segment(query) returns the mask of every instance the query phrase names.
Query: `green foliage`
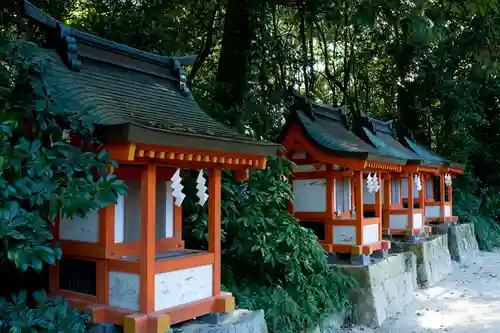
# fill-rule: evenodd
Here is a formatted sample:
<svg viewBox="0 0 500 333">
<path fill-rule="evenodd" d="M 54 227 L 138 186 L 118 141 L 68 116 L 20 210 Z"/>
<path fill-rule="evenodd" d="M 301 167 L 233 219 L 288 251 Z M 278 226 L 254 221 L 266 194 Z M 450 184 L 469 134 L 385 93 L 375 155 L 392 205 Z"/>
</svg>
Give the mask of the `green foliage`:
<svg viewBox="0 0 500 333">
<path fill-rule="evenodd" d="M 116 180 L 115 176 L 108 175 L 108 166 L 117 164 L 109 158 L 107 152 L 96 153 L 99 142 L 94 139 L 91 118 L 83 114 L 69 113 L 53 103 L 43 85 L 44 62 L 35 45 L 0 32 L 0 248 L 0 265 L 8 266 L 12 262 L 23 274 L 30 268 L 39 274 L 45 264 L 52 265 L 62 256 L 58 243 L 54 243 L 50 227 L 57 217 L 85 216 L 92 210 L 96 210 L 117 201 L 117 196 L 125 192 L 125 186 Z M 9 301 L 5 300 L 0 301 L 0 332 L 86 332 L 85 317 L 68 308 L 64 300 L 56 299 L 45 299 L 45 293 L 33 293 L 34 303 L 27 301 L 27 292 L 23 291 Z M 9 276 L 2 276 L 2 280 L 9 281 Z"/>
<path fill-rule="evenodd" d="M 82 333 L 86 332 L 87 324 L 90 318 L 89 314 L 78 312 L 74 308 L 69 308 L 65 300 L 60 298 L 47 298 L 45 292 L 43 291 L 33 293 L 33 300 L 34 306 L 30 306 L 30 302 L 26 291 L 22 291 L 16 295 L 12 295 L 11 299 L 0 299 L 0 332 L 19 333 L 27 332 L 34 333 Z"/>
<path fill-rule="evenodd" d="M 92 124 L 89 119 L 78 114 L 69 114 L 51 102 L 40 76 L 43 71 L 43 59 L 35 58 L 38 49 L 35 45 L 3 36 L 0 52 L 0 145 L 0 241 L 2 245 L 0 252 L 0 259 L 9 258 L 21 271 L 25 271 L 30 267 L 40 273 L 43 263 L 52 264 L 62 256 L 57 244 L 51 242 L 53 236 L 49 228 L 59 213 L 64 217 L 85 216 L 89 211 L 98 209 L 117 201 L 117 195 L 124 192 L 124 186 L 116 180 L 114 176 L 107 175 L 108 164 L 116 164 L 110 160 L 106 152 L 95 154 L 94 149 L 98 143 L 92 137 Z M 78 138 L 81 144 L 75 146 L 71 139 Z"/>
<path fill-rule="evenodd" d="M 265 308 L 268 325 L 271 332 L 297 332 L 305 328 L 314 326 L 323 317 L 335 311 L 346 310 L 346 296 L 353 286 L 353 282 L 327 263 L 326 255 L 312 231 L 301 226 L 288 211 L 288 203 L 291 196 L 291 187 L 286 178 L 291 174 L 289 161 L 280 157 L 270 157 L 267 169 L 260 171 L 252 171 L 247 182 L 238 183 L 229 173 L 223 178 L 222 191 L 222 219 L 223 239 L 222 244 L 223 282 L 226 288 L 235 294 L 240 307 L 254 309 Z M 207 222 L 205 210 L 194 202 L 185 202 L 185 207 L 192 212 L 185 223 L 185 235 L 190 246 L 206 247 L 207 233 Z M 186 179 L 186 189 L 194 190 L 192 180 Z"/>
</svg>

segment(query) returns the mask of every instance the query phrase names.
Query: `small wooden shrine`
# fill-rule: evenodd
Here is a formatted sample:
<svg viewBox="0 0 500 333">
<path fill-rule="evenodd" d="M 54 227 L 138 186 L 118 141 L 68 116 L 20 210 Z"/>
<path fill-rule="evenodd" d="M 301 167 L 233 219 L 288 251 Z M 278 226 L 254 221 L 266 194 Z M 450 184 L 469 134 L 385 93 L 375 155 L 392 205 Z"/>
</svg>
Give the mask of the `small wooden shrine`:
<svg viewBox="0 0 500 333">
<path fill-rule="evenodd" d="M 294 198 L 290 205 L 290 209 L 303 225 L 314 230 L 325 250 L 329 252 L 350 254 L 353 261 L 360 259 L 365 262 L 366 256 L 376 251 L 389 249 L 390 243 L 382 239 L 381 217 L 382 219 L 381 173 L 394 172 L 401 172 L 402 165 L 407 164 L 405 160 L 379 154 L 377 150 L 359 138 L 349 130 L 342 109 L 310 101 L 296 91 L 292 91 L 291 95 L 294 101 L 289 118 L 282 134 L 282 144 L 287 151 L 288 156 L 297 166 L 293 171 L 292 179 Z M 365 215 L 363 194 L 365 186 L 374 197 L 374 215 L 370 217 Z"/>
<path fill-rule="evenodd" d="M 400 128 L 400 136 L 399 134 L 400 143 L 410 150 L 429 165 L 433 167 L 434 172 L 426 172 L 423 176 L 422 181 L 425 187 L 425 195 L 414 201 L 420 205 L 425 207 L 426 222 L 456 222 L 459 217 L 453 216 L 452 205 L 452 181 L 455 176 L 463 173 L 465 166 L 448 160 L 434 152 L 430 149 L 418 143 L 410 138 L 411 136 L 406 132 L 404 133 Z M 411 198 L 403 193 L 403 200 L 410 202 Z"/>
<path fill-rule="evenodd" d="M 383 121 L 368 117 L 360 117 L 356 122 L 354 130 L 361 138 L 370 143 L 382 153 L 403 159 L 408 162 L 402 168 L 402 173 L 387 172 L 383 174 L 384 181 L 382 187 L 383 193 L 383 228 L 385 234 L 395 235 L 418 236 L 431 230 L 426 225 L 424 204 L 420 205 L 420 201 L 413 200 L 417 198 L 423 199 L 426 192 L 423 180 L 428 174 L 437 174 L 438 168 L 430 164 L 398 141 L 396 132 L 392 121 Z M 404 203 L 405 193 L 407 198 L 411 198 L 408 202 Z M 365 205 L 365 209 L 374 210 L 369 206 Z"/>
<path fill-rule="evenodd" d="M 89 113 L 95 117 L 97 130 L 111 156 L 121 166 L 113 171 L 128 187 L 128 196 L 118 198 L 118 203 L 91 214 L 85 219 L 61 219 L 56 223 L 55 234 L 62 247 L 63 259 L 50 269 L 50 294 L 67 297 L 71 305 L 91 311 L 93 323 L 106 322 L 124 326 L 125 333 L 167 332 L 171 325 L 213 312 L 228 312 L 234 309 L 234 298 L 228 293 L 221 292 L 221 243 L 221 169 L 237 170 L 242 180 L 250 168 L 266 168 L 266 157 L 277 153 L 278 145 L 254 140 L 236 133 L 213 120 L 200 109 L 190 94 L 182 66 L 187 58 L 167 58 L 144 52 L 72 29 L 41 12 L 29 3 L 24 2 L 25 14 L 40 25 L 47 33 L 48 46 L 38 56 L 43 57 L 45 67 L 40 74 L 53 101 L 64 110 Z M 198 197 L 200 206 L 208 202 L 208 251 L 185 249 L 182 235 L 182 203 L 184 199 L 181 170 L 198 169 Z M 204 173 L 208 172 L 208 189 Z"/>
</svg>

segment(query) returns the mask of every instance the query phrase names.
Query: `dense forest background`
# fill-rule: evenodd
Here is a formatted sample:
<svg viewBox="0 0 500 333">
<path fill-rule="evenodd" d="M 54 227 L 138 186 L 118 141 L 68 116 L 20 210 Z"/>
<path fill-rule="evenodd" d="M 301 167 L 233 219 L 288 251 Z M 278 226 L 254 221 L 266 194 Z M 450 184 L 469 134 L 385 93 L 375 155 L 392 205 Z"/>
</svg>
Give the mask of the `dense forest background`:
<svg viewBox="0 0 500 333">
<path fill-rule="evenodd" d="M 279 133 L 288 111 L 283 92 L 290 86 L 319 101 L 335 105 L 346 104 L 352 117 L 362 113 L 381 118 L 400 118 L 417 139 L 454 161 L 466 164 L 466 173 L 454 182 L 454 211 L 462 220 L 474 222 L 481 247 L 485 249 L 500 245 L 500 66 L 500 7 L 494 0 L 183 0 L 33 0 L 34 4 L 65 23 L 105 38 L 166 56 L 197 55 L 197 60 L 188 71 L 188 78 L 197 100 L 207 113 L 249 135 L 272 140 Z M 323 309 L 331 307 L 342 308 L 349 282 L 334 271 L 325 270 L 321 250 L 310 232 L 297 226 L 285 210 L 290 189 L 280 176 L 287 171 L 287 160 L 271 159 L 269 170 L 252 173 L 248 183 L 238 185 L 228 177 L 223 180 L 225 287 L 237 293 L 240 306 L 266 308 L 271 330 L 284 326 L 291 332 L 319 318 Z M 17 1 L 7 0 L 0 5 L 0 31 L 35 40 L 41 35 L 21 17 Z M 203 211 L 186 205 L 190 213 L 185 224 L 192 236 L 191 243 L 203 246 L 206 223 Z"/>
</svg>

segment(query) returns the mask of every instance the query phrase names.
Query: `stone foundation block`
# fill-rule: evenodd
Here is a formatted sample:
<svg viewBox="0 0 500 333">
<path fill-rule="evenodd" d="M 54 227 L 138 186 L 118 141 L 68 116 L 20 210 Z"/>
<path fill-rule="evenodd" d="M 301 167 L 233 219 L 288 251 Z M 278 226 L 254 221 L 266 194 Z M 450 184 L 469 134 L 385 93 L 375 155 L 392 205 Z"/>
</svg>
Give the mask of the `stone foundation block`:
<svg viewBox="0 0 500 333">
<path fill-rule="evenodd" d="M 336 265 L 347 275 L 352 276 L 358 282 L 359 286 L 354 294 L 350 295 L 350 300 L 355 309 L 356 316 L 355 321 L 359 324 L 367 325 L 373 327 L 378 327 L 387 319 L 401 311 L 414 299 L 417 286 L 417 260 L 415 254 L 410 252 L 402 253 L 392 254 L 385 258 L 374 261 L 368 265 L 364 266 L 345 265 L 339 264 Z"/>
<path fill-rule="evenodd" d="M 453 268 L 450 253 L 448 247 L 448 234 L 436 235 L 426 237 L 414 242 L 403 241 L 399 240 L 391 240 L 391 252 L 411 252 L 416 255 L 417 269 L 417 280 L 419 288 L 427 288 L 436 284 L 452 272 Z"/>
<path fill-rule="evenodd" d="M 184 323 L 177 327 L 173 327 L 172 332 L 185 333 L 267 333 L 268 331 L 267 325 L 265 319 L 263 310 L 253 311 L 238 309 L 231 313 L 218 314 L 214 314 L 206 316 Z"/>
<path fill-rule="evenodd" d="M 306 333 L 339 333 L 346 332 L 341 328 L 344 320 L 344 317 L 343 319 L 344 314 L 333 314 L 329 316 L 322 322 L 322 323 L 313 329 L 311 330 L 306 331 Z"/>
<path fill-rule="evenodd" d="M 436 233 L 448 235 L 448 247 L 452 260 L 462 263 L 469 261 L 475 254 L 479 249 L 475 233 L 474 224 L 472 223 L 460 223 L 462 224 L 450 225 L 444 224 L 433 227 L 433 231 Z"/>
</svg>

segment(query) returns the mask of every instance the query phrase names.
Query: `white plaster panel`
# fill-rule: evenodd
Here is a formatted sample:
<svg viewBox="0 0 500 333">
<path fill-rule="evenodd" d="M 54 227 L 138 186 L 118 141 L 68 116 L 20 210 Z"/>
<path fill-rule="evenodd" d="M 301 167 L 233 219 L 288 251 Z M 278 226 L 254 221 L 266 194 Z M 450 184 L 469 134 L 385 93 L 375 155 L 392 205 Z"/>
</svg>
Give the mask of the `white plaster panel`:
<svg viewBox="0 0 500 333">
<path fill-rule="evenodd" d="M 202 266 L 155 274 L 155 311 L 166 309 L 172 307 L 181 305 L 211 297 L 213 293 L 212 281 L 213 277 L 213 269 L 211 264 Z"/>
<path fill-rule="evenodd" d="M 426 217 L 433 218 L 438 218 L 441 216 L 440 213 L 440 206 L 425 206 L 425 213 Z"/>
<path fill-rule="evenodd" d="M 141 209 L 141 187 L 139 181 L 125 181 L 125 184 L 128 186 L 127 197 L 120 197 L 115 208 L 115 243 L 140 241 Z M 173 237 L 174 231 L 174 215 L 173 217 L 174 206 L 172 192 L 171 181 L 165 182 L 157 182 L 156 187 L 156 226 L 155 233 L 156 239 L 167 238 Z"/>
<path fill-rule="evenodd" d="M 115 223 L 114 238 L 115 243 L 122 243 L 124 242 L 124 238 L 125 232 L 124 233 L 125 222 L 124 211 L 125 197 L 123 196 L 119 196 L 118 199 L 117 203 L 115 206 L 115 214 L 114 219 Z"/>
<path fill-rule="evenodd" d="M 433 199 L 432 192 L 433 184 L 433 180 L 431 179 L 427 179 L 426 181 L 426 185 L 425 189 L 426 193 L 426 198 L 431 199 Z"/>
<path fill-rule="evenodd" d="M 409 198 L 408 197 L 408 178 L 403 178 L 402 181 L 403 182 L 402 187 L 402 197 L 405 199 Z M 413 178 L 412 180 L 413 188 L 413 194 L 414 198 L 417 198 L 419 194 L 418 195 L 419 191 L 417 189 L 417 185 L 413 182 Z"/>
<path fill-rule="evenodd" d="M 322 164 L 320 168 L 318 169 L 311 164 L 306 164 L 308 165 L 296 165 L 293 169 L 294 172 L 307 172 L 322 171 L 326 171 L 326 165 Z"/>
<path fill-rule="evenodd" d="M 408 227 L 408 215 L 406 214 L 389 214 L 389 228 L 394 229 L 407 229 Z"/>
<path fill-rule="evenodd" d="M 171 180 L 166 182 L 158 182 L 156 186 L 156 231 L 155 233 L 156 239 L 167 238 L 173 237 L 174 229 L 174 214 L 173 216 L 174 207 L 171 184 Z"/>
<path fill-rule="evenodd" d="M 400 202 L 401 188 L 400 189 L 401 183 L 401 179 L 392 179 L 391 182 L 391 204 L 398 204 L 402 203 Z"/>
<path fill-rule="evenodd" d="M 449 205 L 445 205 L 444 210 L 445 208 L 445 217 L 451 217 L 451 206 Z"/>
<path fill-rule="evenodd" d="M 335 207 L 334 205 L 335 212 L 338 208 L 342 213 L 351 210 L 351 190 L 350 179 L 338 178 L 334 178 L 334 189 Z"/>
<path fill-rule="evenodd" d="M 293 180 L 293 188 L 294 196 L 293 203 L 295 212 L 326 212 L 326 180 L 308 179 L 310 180 Z"/>
<path fill-rule="evenodd" d="M 423 227 L 423 218 L 422 213 L 414 213 L 413 216 L 413 228 L 415 229 L 419 229 Z"/>
<path fill-rule="evenodd" d="M 338 194 L 336 193 L 342 193 L 342 192 L 343 187 L 339 185 L 343 185 L 342 184 L 340 180 L 334 178 L 333 181 L 334 202 L 334 211 L 336 212 L 338 207 L 342 212 L 343 204 L 343 198 L 341 198 L 337 196 Z"/>
<path fill-rule="evenodd" d="M 356 243 L 356 226 L 340 225 L 334 225 L 333 228 L 333 244 L 351 245 L 355 245 Z"/>
<path fill-rule="evenodd" d="M 111 306 L 139 311 L 140 307 L 140 276 L 137 274 L 111 271 L 113 272 L 109 272 L 109 303 Z"/>
<path fill-rule="evenodd" d="M 363 194 L 363 203 L 366 204 L 375 204 L 376 200 L 375 198 L 376 194 L 376 192 L 369 193 L 367 186 L 367 182 L 365 179 L 364 183 Z M 384 183 L 383 181 L 379 183 L 380 185 L 380 190 L 382 205 L 384 202 Z"/>
<path fill-rule="evenodd" d="M 371 224 L 367 225 L 363 225 L 363 244 L 369 244 L 374 243 L 379 241 L 379 224 Z"/>
<path fill-rule="evenodd" d="M 408 178 L 404 178 L 400 181 L 402 181 L 402 196 L 405 200 L 406 199 L 408 198 Z"/>
<path fill-rule="evenodd" d="M 98 242 L 99 238 L 99 211 L 91 211 L 86 218 L 82 218 L 76 216 L 71 219 L 64 218 L 60 220 L 59 229 L 59 235 L 60 239 L 87 242 L 94 243 Z"/>
<path fill-rule="evenodd" d="M 384 185 L 385 183 L 383 179 L 382 180 L 380 186 L 381 186 L 381 190 L 380 188 L 381 194 L 381 200 L 382 204 L 386 203 L 384 201 L 384 195 L 385 197 L 384 192 L 385 194 L 384 190 L 385 191 Z"/>
<path fill-rule="evenodd" d="M 367 186 L 367 182 L 365 179 L 363 183 L 364 184 L 363 189 L 363 203 L 366 204 L 375 204 L 375 192 L 370 193 L 368 190 Z"/>
</svg>

